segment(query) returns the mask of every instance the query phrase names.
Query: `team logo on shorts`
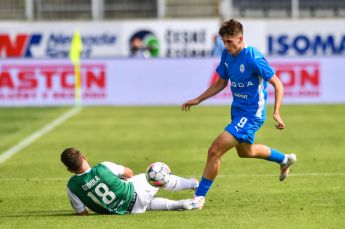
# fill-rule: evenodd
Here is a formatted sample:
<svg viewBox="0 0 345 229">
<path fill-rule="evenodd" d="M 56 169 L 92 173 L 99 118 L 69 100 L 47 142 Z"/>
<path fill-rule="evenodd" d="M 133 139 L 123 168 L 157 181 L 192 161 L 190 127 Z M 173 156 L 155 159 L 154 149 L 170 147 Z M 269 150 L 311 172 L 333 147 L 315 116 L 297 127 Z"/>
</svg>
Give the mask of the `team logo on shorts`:
<svg viewBox="0 0 345 229">
<path fill-rule="evenodd" d="M 240 67 L 240 71 L 242 74 L 245 70 L 245 68 L 244 64 L 241 64 Z"/>
</svg>

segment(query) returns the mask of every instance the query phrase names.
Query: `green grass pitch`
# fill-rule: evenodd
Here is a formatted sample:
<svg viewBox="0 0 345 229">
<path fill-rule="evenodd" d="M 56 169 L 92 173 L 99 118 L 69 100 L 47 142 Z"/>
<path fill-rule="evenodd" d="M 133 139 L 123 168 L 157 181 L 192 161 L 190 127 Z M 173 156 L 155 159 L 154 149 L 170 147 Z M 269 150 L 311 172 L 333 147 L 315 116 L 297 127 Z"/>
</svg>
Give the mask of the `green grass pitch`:
<svg viewBox="0 0 345 229">
<path fill-rule="evenodd" d="M 190 113 L 181 112 L 179 107 L 85 107 L 75 116 L 42 137 L 0 165 L 0 228 L 158 228 L 333 228 L 345 228 L 345 105 L 319 105 L 297 106 L 283 106 L 282 115 L 287 127 L 284 131 L 275 130 L 272 118 L 272 107 L 268 107 L 268 118 L 264 126 L 256 135 L 256 142 L 266 144 L 287 153 L 294 152 L 298 157 L 298 162 L 294 165 L 291 176 L 284 182 L 278 182 L 279 166 L 263 160 L 247 159 L 239 159 L 233 149 L 224 155 L 220 172 L 208 195 L 204 209 L 196 211 L 149 212 L 139 215 L 128 215 L 122 216 L 93 214 L 87 217 L 74 216 L 66 195 L 65 186 L 70 175 L 59 160 L 60 153 L 66 147 L 75 146 L 85 153 L 92 165 L 107 160 L 122 164 L 133 169 L 135 173 L 142 173 L 148 164 L 155 161 L 165 161 L 176 175 L 200 178 L 205 162 L 208 147 L 229 121 L 229 106 L 205 106 L 193 107 Z M 65 107 L 59 108 L 12 108 L 0 109 L 0 154 L 70 109 Z M 193 191 L 171 192 L 161 191 L 157 195 L 173 199 L 191 198 Z"/>
</svg>

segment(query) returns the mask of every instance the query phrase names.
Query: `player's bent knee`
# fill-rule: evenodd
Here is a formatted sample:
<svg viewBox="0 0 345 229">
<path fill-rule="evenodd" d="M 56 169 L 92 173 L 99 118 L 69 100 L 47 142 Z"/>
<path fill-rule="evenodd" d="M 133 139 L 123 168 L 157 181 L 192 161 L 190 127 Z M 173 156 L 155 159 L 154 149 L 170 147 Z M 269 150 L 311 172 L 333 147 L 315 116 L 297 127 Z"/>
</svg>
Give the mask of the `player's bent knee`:
<svg viewBox="0 0 345 229">
<path fill-rule="evenodd" d="M 209 148 L 208 153 L 208 159 L 219 159 L 222 155 L 221 151 L 217 148 L 219 147 L 213 147 L 213 146 Z"/>
<path fill-rule="evenodd" d="M 237 153 L 240 158 L 252 158 L 256 156 L 255 152 L 251 150 L 237 150 Z"/>
</svg>

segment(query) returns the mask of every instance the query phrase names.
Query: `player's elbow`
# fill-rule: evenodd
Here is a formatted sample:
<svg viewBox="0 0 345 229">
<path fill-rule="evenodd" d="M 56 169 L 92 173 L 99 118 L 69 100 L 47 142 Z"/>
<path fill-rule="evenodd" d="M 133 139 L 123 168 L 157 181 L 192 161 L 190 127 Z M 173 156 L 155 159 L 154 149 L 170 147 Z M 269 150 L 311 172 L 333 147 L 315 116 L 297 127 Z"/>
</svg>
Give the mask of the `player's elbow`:
<svg viewBox="0 0 345 229">
<path fill-rule="evenodd" d="M 128 174 L 128 177 L 133 177 L 134 175 L 134 173 L 131 169 Z"/>
<path fill-rule="evenodd" d="M 284 88 L 283 83 L 278 79 L 276 86 L 276 88 L 277 88 L 281 91 L 283 92 Z"/>
<path fill-rule="evenodd" d="M 76 214 L 80 216 L 85 216 L 89 215 L 88 211 L 86 209 L 83 211 Z"/>
<path fill-rule="evenodd" d="M 214 83 L 214 87 L 219 91 L 223 90 L 227 85 L 228 83 L 228 81 L 220 78 Z"/>
<path fill-rule="evenodd" d="M 125 178 L 129 178 L 133 177 L 134 173 L 133 172 L 130 168 L 125 167 L 123 176 L 121 176 Z"/>
<path fill-rule="evenodd" d="M 228 82 L 229 81 L 224 80 L 220 81 L 220 84 L 218 85 L 220 90 L 222 90 L 227 86 Z"/>
<path fill-rule="evenodd" d="M 269 80 L 269 82 L 274 88 L 283 90 L 284 87 L 280 79 L 275 75 Z"/>
</svg>

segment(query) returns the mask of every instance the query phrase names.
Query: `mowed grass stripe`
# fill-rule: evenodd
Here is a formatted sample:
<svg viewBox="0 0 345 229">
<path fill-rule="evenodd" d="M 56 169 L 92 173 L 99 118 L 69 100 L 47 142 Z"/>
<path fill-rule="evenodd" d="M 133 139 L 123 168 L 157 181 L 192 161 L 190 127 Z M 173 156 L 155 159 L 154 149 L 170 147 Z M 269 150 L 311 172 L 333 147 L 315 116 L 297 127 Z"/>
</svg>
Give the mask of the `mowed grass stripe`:
<svg viewBox="0 0 345 229">
<path fill-rule="evenodd" d="M 74 107 L 57 118 L 29 136 L 18 143 L 1 154 L 0 155 L 0 164 L 4 162 L 11 157 L 26 147 L 45 134 L 49 132 L 59 125 L 66 121 L 68 119 L 80 112 L 81 107 Z"/>
<path fill-rule="evenodd" d="M 0 178 L 0 181 L 67 181 L 69 178 L 58 177 L 54 178 L 17 178 L 11 177 L 13 178 Z M 330 177 L 345 176 L 345 173 L 298 173 L 296 174 L 290 174 L 289 177 L 311 177 L 315 176 L 326 177 Z M 218 178 L 227 177 L 275 177 L 278 175 L 276 174 L 221 174 L 217 176 Z M 179 174 L 180 176 L 185 177 L 197 177 L 200 175 L 183 175 Z"/>
</svg>

